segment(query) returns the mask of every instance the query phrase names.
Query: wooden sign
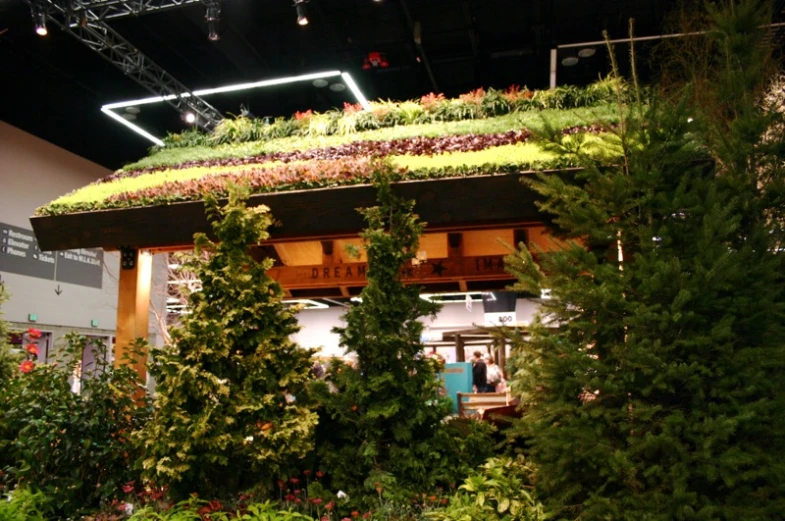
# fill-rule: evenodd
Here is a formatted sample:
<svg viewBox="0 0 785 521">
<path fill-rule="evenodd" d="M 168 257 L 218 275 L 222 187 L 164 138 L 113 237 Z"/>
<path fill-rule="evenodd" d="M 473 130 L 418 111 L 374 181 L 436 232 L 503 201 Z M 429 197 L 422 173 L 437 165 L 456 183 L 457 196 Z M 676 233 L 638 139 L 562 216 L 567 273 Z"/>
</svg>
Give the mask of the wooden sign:
<svg viewBox="0 0 785 521">
<path fill-rule="evenodd" d="M 413 283 L 453 282 L 471 280 L 505 280 L 513 277 L 504 271 L 504 255 L 430 259 L 415 265 L 405 267 L 401 272 L 401 277 L 404 282 Z M 275 267 L 267 271 L 269 275 L 287 289 L 297 289 L 344 286 L 361 286 L 367 283 L 368 263 L 337 263 L 320 265 Z"/>
</svg>

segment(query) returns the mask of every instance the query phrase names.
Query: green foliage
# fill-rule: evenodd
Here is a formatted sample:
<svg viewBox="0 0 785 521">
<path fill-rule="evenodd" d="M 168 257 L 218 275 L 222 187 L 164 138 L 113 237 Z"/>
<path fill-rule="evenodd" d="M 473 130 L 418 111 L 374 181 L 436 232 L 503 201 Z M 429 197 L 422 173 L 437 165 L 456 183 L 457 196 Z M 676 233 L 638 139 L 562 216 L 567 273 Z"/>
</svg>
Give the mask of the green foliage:
<svg viewBox="0 0 785 521">
<path fill-rule="evenodd" d="M 565 142 L 557 132 L 548 134 L 553 149 L 578 159 L 585 168 L 577 175 L 541 176 L 529 183 L 542 197 L 541 208 L 552 215 L 556 230 L 568 243 L 552 252 L 522 250 L 512 258 L 511 271 L 520 276 L 519 289 L 535 292 L 548 287 L 554 298 L 546 300 L 528 339 L 516 338 L 513 391 L 529 404 L 518 428 L 529 444 L 530 458 L 536 464 L 537 492 L 565 519 L 663 520 L 678 519 L 782 519 L 785 511 L 785 389 L 781 375 L 785 367 L 785 285 L 782 253 L 778 252 L 783 210 L 783 136 L 766 133 L 782 115 L 769 112 L 754 95 L 767 81 L 760 59 L 764 33 L 755 29 L 768 24 L 757 2 L 740 2 L 713 13 L 714 79 L 701 85 L 723 105 L 714 113 L 696 109 L 689 84 L 674 99 L 649 98 L 645 104 L 620 107 L 623 122 L 609 140 L 621 150 L 623 159 L 617 166 L 601 168 L 576 142 Z M 715 161 L 696 161 L 695 143 Z"/>
<path fill-rule="evenodd" d="M 420 337 L 423 327 L 418 318 L 437 313 L 439 306 L 419 298 L 419 287 L 405 286 L 401 280 L 401 272 L 411 267 L 424 226 L 413 212 L 413 201 L 402 200 L 392 192 L 390 171 L 381 170 L 374 175 L 380 205 L 362 210 L 368 226 L 361 234 L 368 260 L 367 285 L 361 295 L 362 301 L 345 313 L 346 327 L 336 329 L 347 352 L 357 354 L 357 366 L 353 367 L 336 361 L 331 367 L 327 379 L 338 391 L 317 393 L 320 409 L 320 425 L 317 431 L 318 453 L 322 466 L 330 471 L 333 485 L 354 494 L 383 494 L 385 498 L 408 498 L 411 490 L 425 490 L 434 485 L 434 472 L 443 456 L 435 444 L 442 420 L 449 412 L 449 404 L 440 396 L 433 362 L 423 355 Z"/>
<path fill-rule="evenodd" d="M 294 136 L 325 136 L 338 133 L 348 134 L 403 125 L 481 119 L 517 112 L 547 109 L 572 109 L 589 107 L 610 101 L 610 92 L 606 87 L 608 80 L 602 80 L 597 84 L 586 87 L 562 86 L 552 89 L 533 92 L 531 97 L 514 98 L 494 89 L 478 89 L 454 99 L 446 99 L 429 95 L 420 100 L 375 102 L 371 106 L 371 111 L 364 111 L 357 105 L 346 104 L 344 111 L 331 111 L 324 114 L 299 113 L 291 118 L 278 118 L 271 124 L 264 120 L 241 117 L 223 120 L 211 135 L 197 134 L 192 129 L 182 134 L 170 134 L 164 141 L 167 147 L 180 147 L 209 143 L 215 145 L 253 141 L 263 141 Z"/>
<path fill-rule="evenodd" d="M 18 488 L 6 499 L 0 495 L 0 521 L 45 521 L 49 512 L 46 507 L 48 501 L 42 492 L 34 492 L 26 488 Z"/>
<path fill-rule="evenodd" d="M 468 476 L 446 508 L 434 510 L 425 514 L 426 519 L 438 521 L 543 521 L 552 517 L 547 515 L 543 506 L 536 498 L 532 479 L 534 473 L 531 467 L 520 456 L 516 459 L 505 457 L 489 459 L 481 468 Z"/>
<path fill-rule="evenodd" d="M 71 391 L 71 379 L 84 351 L 90 348 L 86 337 L 72 333 L 66 336 L 66 345 L 59 350 L 57 363 L 41 365 L 5 384 L 0 399 L 0 454 L 3 458 L 5 486 L 22 485 L 40 491 L 46 496 L 53 510 L 62 518 L 88 512 L 118 494 L 122 484 L 136 478 L 130 467 L 138 453 L 128 439 L 130 432 L 140 427 L 148 417 L 148 410 L 135 372 L 126 364 L 115 368 L 105 362 L 106 347 L 92 339 L 91 344 L 97 367 L 85 368 L 80 395 Z"/>
<path fill-rule="evenodd" d="M 554 127 L 561 128 L 592 124 L 599 120 L 613 120 L 617 110 L 613 106 L 604 103 L 592 107 L 567 110 L 540 110 L 514 113 L 485 119 L 399 125 L 360 132 L 339 133 L 325 136 L 299 135 L 268 141 L 256 141 L 224 144 L 212 147 L 205 144 L 183 142 L 185 148 L 168 146 L 143 159 L 125 166 L 122 171 L 132 171 L 147 168 L 171 166 L 189 162 L 203 162 L 218 159 L 239 158 L 271 153 L 313 150 L 365 140 L 374 141 L 386 141 L 409 138 L 473 134 L 490 134 L 522 129 L 541 127 L 543 118 L 547 119 Z M 597 85 L 597 89 L 610 89 L 613 83 L 605 82 Z M 410 106 L 404 103 L 403 107 Z"/>
<path fill-rule="evenodd" d="M 20 354 L 13 352 L 11 346 L 8 342 L 9 332 L 7 323 L 3 318 L 2 310 L 0 309 L 0 386 L 4 386 L 14 375 L 18 373 L 18 366 L 21 362 L 23 358 Z M 4 283 L 0 282 L 0 307 L 9 299 Z"/>
<path fill-rule="evenodd" d="M 173 498 L 186 498 L 192 491 L 208 497 L 223 497 L 254 485 L 270 486 L 274 478 L 310 451 L 316 416 L 296 400 L 309 373 L 312 353 L 297 346 L 288 337 L 298 330 L 294 311 L 282 305 L 282 288 L 265 273 L 272 261 L 256 262 L 248 253 L 248 248 L 266 239 L 272 219 L 266 207 L 245 208 L 247 189 L 236 187 L 230 193 L 229 203 L 220 209 L 215 198 L 207 197 L 206 206 L 217 242 L 212 242 L 203 234 L 195 234 L 195 252 L 184 265 L 201 280 L 202 289 L 189 295 L 189 313 L 182 318 L 182 327 L 171 331 L 172 345 L 153 351 L 150 371 L 157 383 L 154 418 L 139 434 L 146 455 L 142 463 L 145 474 L 151 481 L 169 486 Z M 206 260 L 201 252 L 211 253 Z"/>
<path fill-rule="evenodd" d="M 234 509 L 226 509 L 220 502 L 203 500 L 196 497 L 192 497 L 163 509 L 151 507 L 145 507 L 135 511 L 128 521 L 225 521 L 232 519 L 251 521 L 313 521 L 313 518 L 296 512 L 280 509 L 274 504 L 270 502 L 258 503 L 253 503 Z"/>
</svg>

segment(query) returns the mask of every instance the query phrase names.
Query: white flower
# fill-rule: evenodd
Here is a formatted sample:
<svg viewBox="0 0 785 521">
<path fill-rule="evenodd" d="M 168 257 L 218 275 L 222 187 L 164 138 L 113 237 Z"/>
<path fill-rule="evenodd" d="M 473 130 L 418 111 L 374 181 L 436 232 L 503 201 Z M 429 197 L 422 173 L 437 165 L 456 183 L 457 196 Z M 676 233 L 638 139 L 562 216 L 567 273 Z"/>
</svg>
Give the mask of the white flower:
<svg viewBox="0 0 785 521">
<path fill-rule="evenodd" d="M 346 493 L 341 490 L 339 490 L 336 495 L 338 499 L 345 499 L 349 496 Z"/>
<path fill-rule="evenodd" d="M 249 443 L 253 442 L 254 439 L 253 436 L 249 435 L 244 439 L 245 443 Z"/>
<path fill-rule="evenodd" d="M 134 507 L 131 503 L 125 503 L 124 506 L 125 513 L 129 515 L 133 513 Z"/>
</svg>

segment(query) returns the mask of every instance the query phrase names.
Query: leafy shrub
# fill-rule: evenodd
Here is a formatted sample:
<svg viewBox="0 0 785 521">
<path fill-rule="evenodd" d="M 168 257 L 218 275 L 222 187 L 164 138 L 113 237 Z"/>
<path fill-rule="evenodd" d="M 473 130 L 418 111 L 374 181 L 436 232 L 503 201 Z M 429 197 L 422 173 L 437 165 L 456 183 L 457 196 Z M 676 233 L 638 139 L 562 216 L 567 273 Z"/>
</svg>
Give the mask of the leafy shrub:
<svg viewBox="0 0 785 521">
<path fill-rule="evenodd" d="M 7 382 L 18 373 L 18 364 L 22 361 L 23 355 L 14 351 L 8 341 L 10 333 L 6 322 L 3 318 L 1 309 L 0 312 L 0 385 L 5 385 L 4 382 Z M 9 299 L 4 284 L 0 281 L 0 308 Z"/>
<path fill-rule="evenodd" d="M 97 508 L 101 502 L 112 498 L 119 492 L 121 485 L 136 478 L 131 466 L 138 453 L 128 439 L 130 432 L 140 427 L 149 415 L 142 389 L 132 368 L 124 365 L 115 368 L 105 361 L 106 347 L 94 341 L 92 347 L 97 366 L 85 369 L 80 395 L 72 391 L 71 378 L 89 342 L 86 337 L 72 333 L 66 336 L 66 346 L 59 350 L 57 363 L 39 365 L 26 374 L 5 383 L 0 399 L 0 449 L 5 465 L 3 478 L 7 487 L 18 483 L 44 492 L 58 516 L 67 517 Z"/>
<path fill-rule="evenodd" d="M 34 492 L 27 488 L 17 488 L 7 499 L 0 496 L 0 521 L 44 521 L 51 512 L 47 507 L 48 499 L 42 492 Z"/>
<path fill-rule="evenodd" d="M 447 507 L 429 512 L 424 517 L 436 521 L 542 521 L 548 518 L 542 505 L 536 498 L 532 484 L 533 469 L 520 457 L 513 459 L 507 457 L 493 458 L 466 479 L 452 499 Z"/>
<path fill-rule="evenodd" d="M 296 398 L 309 374 L 312 353 L 297 346 L 288 337 L 298 330 L 294 312 L 281 304 L 282 290 L 266 273 L 273 261 L 256 262 L 248 253 L 248 248 L 266 239 L 272 219 L 266 207 L 246 208 L 244 202 L 249 190 L 235 187 L 229 190 L 229 203 L 221 209 L 215 197 L 209 196 L 206 201 L 208 217 L 219 242 L 213 243 L 203 234 L 195 234 L 195 250 L 184 265 L 201 280 L 202 290 L 189 295 L 190 314 L 184 316 L 181 327 L 171 331 L 172 345 L 153 351 L 150 371 L 157 383 L 154 417 L 137 435 L 144 445 L 145 457 L 142 463 L 145 476 L 157 484 L 168 485 L 173 499 L 185 498 L 194 491 L 203 496 L 223 498 L 255 485 L 272 489 L 272 480 L 311 449 L 315 415 L 297 402 Z M 202 251 L 211 253 L 205 260 Z"/>
</svg>

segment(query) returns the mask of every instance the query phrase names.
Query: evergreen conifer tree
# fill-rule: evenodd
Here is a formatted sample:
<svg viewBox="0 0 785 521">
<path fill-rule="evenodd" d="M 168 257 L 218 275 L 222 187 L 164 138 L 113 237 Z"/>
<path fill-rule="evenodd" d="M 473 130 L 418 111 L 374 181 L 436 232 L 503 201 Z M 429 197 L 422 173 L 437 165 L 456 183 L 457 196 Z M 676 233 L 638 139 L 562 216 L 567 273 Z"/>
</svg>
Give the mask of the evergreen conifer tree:
<svg viewBox="0 0 785 521">
<path fill-rule="evenodd" d="M 436 439 L 441 420 L 449 414 L 449 405 L 439 394 L 435 362 L 424 355 L 421 337 L 424 325 L 418 319 L 437 313 L 441 306 L 420 298 L 418 285 L 404 285 L 401 272 L 412 267 L 424 225 L 413 212 L 414 201 L 401 200 L 392 190 L 389 169 L 381 168 L 373 177 L 379 205 L 361 210 L 368 225 L 361 235 L 367 258 L 367 285 L 360 294 L 361 302 L 351 307 L 344 317 L 347 326 L 335 329 L 347 353 L 356 353 L 357 367 L 335 362 L 328 376 L 338 391 L 323 398 L 323 416 L 319 428 L 319 454 L 337 486 L 353 490 L 363 482 L 372 494 L 399 487 L 410 490 L 431 485 L 440 458 Z"/>
<path fill-rule="evenodd" d="M 294 311 L 281 303 L 282 289 L 266 273 L 272 261 L 256 262 L 248 253 L 248 248 L 267 238 L 272 219 L 266 207 L 245 208 L 246 189 L 235 188 L 223 209 L 212 196 L 206 199 L 207 210 L 217 241 L 212 243 L 204 234 L 195 234 L 195 249 L 186 266 L 200 278 L 202 288 L 189 296 L 190 314 L 183 316 L 182 327 L 172 330 L 172 344 L 155 352 L 150 370 L 157 383 L 154 418 L 141 433 L 146 455 L 142 465 L 148 477 L 159 484 L 168 485 L 175 499 L 197 491 L 203 497 L 220 497 L 257 485 L 269 485 L 312 448 L 312 432 L 316 419 L 315 414 L 294 400 L 309 376 L 312 353 L 297 346 L 288 337 L 298 329 Z M 202 251 L 210 252 L 205 261 Z"/>
<path fill-rule="evenodd" d="M 765 10 L 758 2 L 744 1 L 708 11 L 714 55 L 700 94 L 683 84 L 678 97 L 638 97 L 638 102 L 620 109 L 624 117 L 605 143 L 616 159 L 597 159 L 580 140 L 550 135 L 551 148 L 578 157 L 584 169 L 575 175 L 540 175 L 529 184 L 544 197 L 540 208 L 552 215 L 555 231 L 568 242 L 556 251 L 536 252 L 539 269 L 524 247 L 511 260 L 510 267 L 526 291 L 549 288 L 553 298 L 545 303 L 527 341 L 517 340 L 513 389 L 527 402 L 525 415 L 518 427 L 538 468 L 538 489 L 561 518 L 587 520 L 782 519 L 785 511 L 785 344 L 783 258 L 780 248 L 783 201 L 782 137 L 769 131 L 779 118 L 760 103 L 767 79 L 763 62 Z M 695 101 L 714 99 L 710 110 Z"/>
</svg>

